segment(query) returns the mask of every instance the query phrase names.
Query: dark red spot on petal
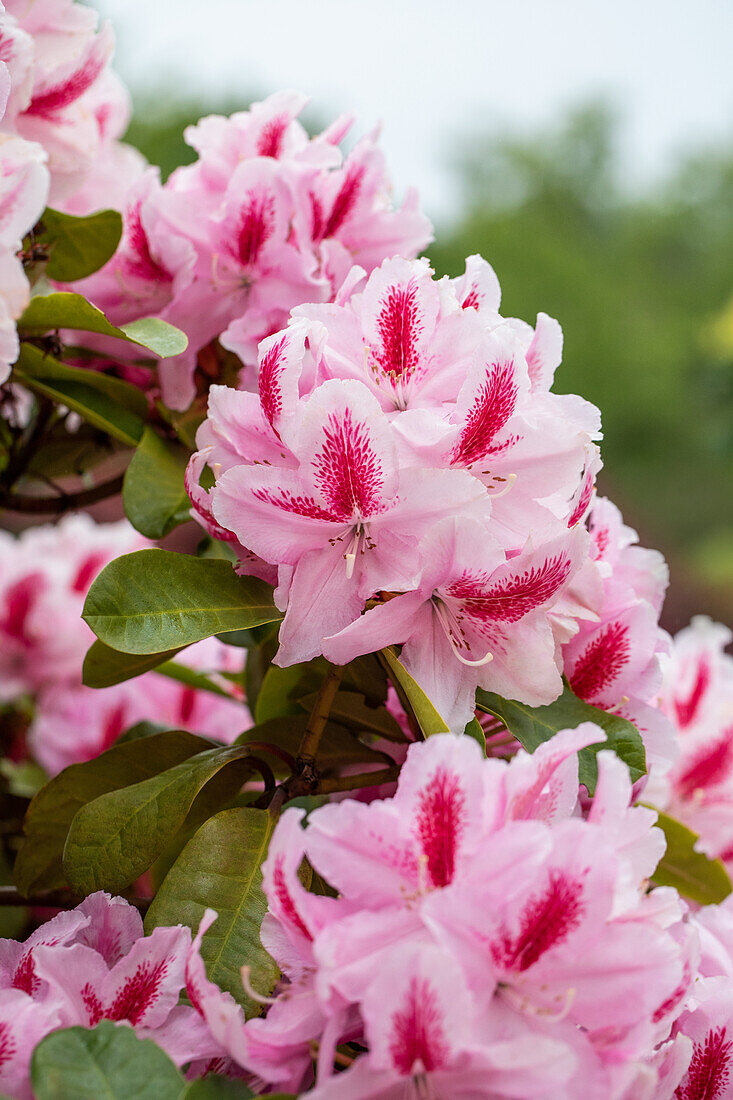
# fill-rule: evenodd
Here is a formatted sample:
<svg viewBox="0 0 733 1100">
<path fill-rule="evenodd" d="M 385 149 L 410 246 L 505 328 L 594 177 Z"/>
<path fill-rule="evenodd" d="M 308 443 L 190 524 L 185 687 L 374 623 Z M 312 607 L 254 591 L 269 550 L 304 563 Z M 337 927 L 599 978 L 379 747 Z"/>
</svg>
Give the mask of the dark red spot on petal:
<svg viewBox="0 0 733 1100">
<path fill-rule="evenodd" d="M 257 141 L 256 149 L 258 156 L 276 158 L 280 155 L 284 136 L 290 121 L 289 116 L 283 115 L 270 119 L 263 127 Z"/>
<path fill-rule="evenodd" d="M 617 678 L 630 659 L 631 650 L 628 627 L 621 622 L 612 622 L 598 633 L 577 659 L 573 670 L 569 678 L 572 689 L 582 700 L 591 701 Z"/>
<path fill-rule="evenodd" d="M 89 1017 L 88 1026 L 93 1027 L 102 1019 L 104 1012 L 102 1004 L 90 984 L 88 982 L 81 990 L 81 997 Z"/>
<path fill-rule="evenodd" d="M 486 575 L 474 575 L 466 573 L 450 585 L 446 590 L 447 595 L 463 602 L 463 612 L 475 621 L 487 623 L 493 621 L 516 622 L 552 598 L 566 581 L 570 571 L 570 561 L 563 555 L 558 555 L 545 561 L 541 566 L 532 568 L 519 575 L 511 576 L 494 584 L 489 584 Z"/>
<path fill-rule="evenodd" d="M 675 696 L 674 705 L 678 725 L 683 729 L 690 725 L 694 720 L 711 679 L 711 669 L 707 656 L 703 655 L 699 662 L 694 683 L 689 695 L 685 700 Z"/>
<path fill-rule="evenodd" d="M 236 246 L 236 257 L 244 267 L 253 266 L 258 260 L 264 246 L 273 234 L 275 225 L 275 197 L 271 194 L 259 194 L 251 193 L 240 209 Z"/>
<path fill-rule="evenodd" d="M 142 223 L 141 215 L 142 199 L 127 210 L 126 219 L 126 230 L 129 253 L 125 259 L 125 268 L 130 275 L 147 281 L 169 283 L 171 279 L 171 273 L 152 255 L 149 238 Z"/>
<path fill-rule="evenodd" d="M 0 1070 L 14 1056 L 17 1050 L 17 1044 L 11 1032 L 10 1023 L 4 1022 L 0 1024 Z"/>
<path fill-rule="evenodd" d="M 29 632 L 27 619 L 33 605 L 37 591 L 44 583 L 44 579 L 41 573 L 33 573 L 24 577 L 7 588 L 5 595 L 5 613 L 0 623 L 0 627 L 6 635 L 29 646 L 33 643 L 33 639 Z"/>
<path fill-rule="evenodd" d="M 321 235 L 325 238 L 334 236 L 354 210 L 361 190 L 365 173 L 365 168 L 362 164 L 347 169 L 344 180 L 336 196 Z"/>
<path fill-rule="evenodd" d="M 706 748 L 692 759 L 676 782 L 676 786 L 683 797 L 691 798 L 697 790 L 722 783 L 728 776 L 733 765 L 733 728 L 725 730 L 720 740 L 711 747 Z"/>
<path fill-rule="evenodd" d="M 259 366 L 259 391 L 261 404 L 264 415 L 274 430 L 275 422 L 282 412 L 282 393 L 280 387 L 279 380 L 283 370 L 288 336 L 284 336 L 269 348 L 262 357 Z"/>
<path fill-rule="evenodd" d="M 37 992 L 40 986 L 40 980 L 36 974 L 32 950 L 28 950 L 22 957 L 14 973 L 11 985 L 14 988 L 22 991 L 32 996 Z"/>
<path fill-rule="evenodd" d="M 381 463 L 373 447 L 367 425 L 354 419 L 351 410 L 347 407 L 341 416 L 330 414 L 324 429 L 324 443 L 314 460 L 315 479 L 335 518 L 347 521 L 357 513 L 362 517 L 368 517 L 383 510 L 382 491 L 384 482 Z"/>
<path fill-rule="evenodd" d="M 524 971 L 533 965 L 551 948 L 561 944 L 579 923 L 584 911 L 582 900 L 583 883 L 555 869 L 549 873 L 549 883 L 544 892 L 529 899 L 520 915 L 518 932 L 513 936 L 505 929 L 501 931 L 491 948 L 493 959 L 502 969 Z"/>
<path fill-rule="evenodd" d="M 514 362 L 494 363 L 489 366 L 484 380 L 475 396 L 474 402 L 467 414 L 465 424 L 453 451 L 451 462 L 455 465 L 469 465 L 492 452 L 494 441 L 513 415 L 517 403 L 518 389 L 514 377 Z"/>
<path fill-rule="evenodd" d="M 273 873 L 273 888 L 284 917 L 308 940 L 312 940 L 312 936 L 299 914 L 289 890 L 284 871 L 284 857 L 277 857 Z"/>
<path fill-rule="evenodd" d="M 592 468 L 588 468 L 585 472 L 579 495 L 575 505 L 568 520 L 568 528 L 574 527 L 584 516 L 590 504 L 595 486 L 595 474 Z"/>
<path fill-rule="evenodd" d="M 88 90 L 101 74 L 107 59 L 106 52 L 93 46 L 82 65 L 64 80 L 33 97 L 27 109 L 28 114 L 47 117 L 51 117 L 80 98 Z"/>
<path fill-rule="evenodd" d="M 126 1020 L 134 1025 L 138 1023 L 159 995 L 162 983 L 168 970 L 168 961 L 164 959 L 156 964 L 145 962 L 139 966 L 133 976 L 127 979 L 117 994 L 112 1004 L 104 1009 L 104 1018 L 116 1021 Z"/>
<path fill-rule="evenodd" d="M 97 552 L 90 555 L 83 560 L 72 582 L 72 590 L 78 593 L 85 593 L 98 573 L 101 569 L 107 560 L 107 555 L 103 552 Z"/>
<path fill-rule="evenodd" d="M 721 1100 L 729 1094 L 728 1087 L 730 1079 L 732 1041 L 727 1039 L 727 1033 L 724 1027 L 710 1030 L 702 1043 L 695 1044 L 690 1064 L 685 1078 L 674 1093 L 677 1100 Z"/>
<path fill-rule="evenodd" d="M 381 345 L 372 349 L 372 355 L 379 368 L 394 380 L 408 381 L 419 364 L 418 339 L 423 328 L 418 301 L 418 288 L 412 280 L 405 286 L 393 286 L 389 288 L 376 320 L 376 325 Z"/>
<path fill-rule="evenodd" d="M 453 879 L 458 848 L 465 826 L 464 816 L 465 796 L 458 775 L 443 767 L 439 767 L 425 788 L 420 792 L 415 826 L 423 853 L 427 860 L 427 873 L 432 887 L 443 887 L 449 884 Z"/>
<path fill-rule="evenodd" d="M 416 1072 L 432 1072 L 445 1065 L 450 1053 L 445 1031 L 445 1021 L 436 993 L 427 980 L 412 978 L 406 998 L 399 1010 L 391 1015 L 392 1035 L 389 1050 L 395 1069 L 404 1076 Z"/>
</svg>

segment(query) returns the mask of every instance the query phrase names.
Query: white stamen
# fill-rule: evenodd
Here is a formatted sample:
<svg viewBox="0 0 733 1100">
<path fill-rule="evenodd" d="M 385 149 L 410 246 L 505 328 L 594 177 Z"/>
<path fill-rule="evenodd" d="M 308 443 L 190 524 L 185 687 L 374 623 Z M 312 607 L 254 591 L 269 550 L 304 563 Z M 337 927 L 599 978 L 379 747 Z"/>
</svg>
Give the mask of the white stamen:
<svg viewBox="0 0 733 1100">
<path fill-rule="evenodd" d="M 569 1012 L 575 998 L 576 988 L 569 988 L 564 991 L 560 1008 L 553 1013 L 552 1009 L 535 1005 L 528 999 L 524 997 L 514 988 L 507 986 L 501 989 L 502 995 L 516 1008 L 528 1015 L 541 1017 L 548 1022 L 558 1022 L 564 1019 Z"/>
<path fill-rule="evenodd" d="M 496 500 L 506 495 L 511 489 L 514 483 L 517 479 L 517 475 L 512 473 L 507 475 L 505 479 L 506 483 L 501 489 L 495 492 L 490 491 L 491 487 L 487 486 L 491 500 Z M 493 479 L 495 485 L 497 480 Z"/>
<path fill-rule="evenodd" d="M 434 597 L 433 604 L 439 620 L 445 632 L 450 645 L 457 659 L 463 664 L 469 667 L 481 667 L 493 660 L 493 653 L 487 652 L 485 656 L 475 660 L 464 657 L 460 651 L 461 648 L 469 648 L 467 644 L 460 640 L 460 627 L 458 637 L 451 621 L 451 617 L 448 607 L 440 600 Z"/>
<path fill-rule="evenodd" d="M 264 1005 L 271 1005 L 275 1003 L 277 998 L 265 996 L 253 989 L 250 979 L 251 968 L 245 964 L 240 970 L 242 984 L 245 992 L 249 997 L 257 1003 Z"/>
</svg>

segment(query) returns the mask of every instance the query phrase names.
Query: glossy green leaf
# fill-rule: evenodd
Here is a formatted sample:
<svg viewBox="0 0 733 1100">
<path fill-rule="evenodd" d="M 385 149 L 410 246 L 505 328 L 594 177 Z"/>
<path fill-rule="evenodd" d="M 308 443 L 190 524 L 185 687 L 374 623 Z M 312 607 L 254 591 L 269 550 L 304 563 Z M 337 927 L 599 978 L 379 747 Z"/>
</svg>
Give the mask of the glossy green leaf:
<svg viewBox="0 0 733 1100">
<path fill-rule="evenodd" d="M 464 735 L 476 740 L 485 755 L 486 752 L 486 741 L 483 729 L 475 717 L 465 726 Z"/>
<path fill-rule="evenodd" d="M 125 382 L 97 371 L 67 366 L 33 345 L 25 342 L 21 344 L 19 359 L 13 368 L 13 379 L 30 389 L 76 412 L 89 423 L 127 446 L 135 446 L 142 434 L 147 407 L 145 396 L 141 391 Z"/>
<path fill-rule="evenodd" d="M 182 353 L 187 348 L 187 339 L 184 333 L 159 318 L 143 318 L 118 327 L 111 324 L 100 310 L 87 301 L 82 295 L 66 292 L 57 292 L 46 295 L 38 295 L 32 298 L 17 323 L 20 336 L 39 336 L 61 329 L 68 329 L 92 332 L 119 338 L 141 346 L 164 358 Z"/>
<path fill-rule="evenodd" d="M 664 833 L 667 841 L 667 849 L 651 879 L 658 885 L 674 887 L 683 896 L 702 905 L 718 904 L 728 896 L 733 888 L 730 878 L 723 863 L 717 859 L 711 859 L 695 848 L 700 837 L 679 821 L 663 813 L 659 813 L 657 823 Z"/>
<path fill-rule="evenodd" d="M 46 267 L 46 277 L 59 282 L 72 282 L 87 277 L 101 268 L 115 253 L 122 235 L 122 217 L 117 210 L 104 210 L 84 216 L 74 216 L 48 207 L 42 216 L 42 231 L 35 234 L 35 243 L 47 246 L 49 250 L 49 260 Z"/>
<path fill-rule="evenodd" d="M 372 707 L 367 704 L 363 695 L 357 692 L 347 691 L 338 691 L 330 710 L 331 719 L 358 731 L 371 733 L 390 741 L 403 742 L 409 740 L 394 717 L 384 706 Z M 298 700 L 300 707 L 310 712 L 317 696 L 312 693 Z"/>
<path fill-rule="evenodd" d="M 319 767 L 323 770 L 337 771 L 346 766 L 370 764 L 384 765 L 386 761 L 381 753 L 360 741 L 345 726 L 328 721 L 320 740 L 317 757 Z M 246 731 L 239 736 L 236 743 L 244 745 L 254 741 L 273 745 L 296 757 L 308 720 L 308 715 L 301 711 L 299 715 L 290 715 L 273 718 Z M 278 759 L 268 760 L 276 775 L 282 774 L 285 765 Z M 265 756 L 265 750 L 257 748 L 256 754 Z"/>
<path fill-rule="evenodd" d="M 147 426 L 125 474 L 122 497 L 126 516 L 137 530 L 147 537 L 153 539 L 161 539 L 177 526 L 189 520 L 191 504 L 184 486 L 184 478 L 188 452 L 163 440 L 151 427 Z"/>
<path fill-rule="evenodd" d="M 168 769 L 193 756 L 210 748 L 211 743 L 184 731 L 167 731 L 147 738 L 144 743 L 134 742 L 116 745 L 89 762 L 70 766 L 50 781 L 31 801 L 24 823 L 24 838 L 17 856 L 14 869 L 15 884 L 23 895 L 29 895 L 42 890 L 59 889 L 67 884 L 62 867 L 63 850 L 72 821 L 80 808 L 105 793 L 138 783 Z"/>
<path fill-rule="evenodd" d="M 132 1028 L 117 1026 L 113 1021 L 105 1020 L 92 1029 L 76 1027 L 53 1032 L 39 1043 L 32 1056 L 31 1077 L 35 1100 L 156 1100 L 179 1100 L 185 1088 L 184 1078 L 166 1053 L 150 1039 L 139 1039 Z"/>
<path fill-rule="evenodd" d="M 208 820 L 188 843 L 167 875 L 148 912 L 145 923 L 147 933 L 157 926 L 183 923 L 196 930 L 207 907 L 215 909 L 219 916 L 203 938 L 202 953 L 209 977 L 243 1004 L 248 1015 L 257 1015 L 260 1007 L 247 998 L 242 987 L 240 972 L 243 965 L 250 965 L 252 986 L 262 993 L 269 993 L 278 977 L 278 969 L 260 942 L 260 925 L 268 907 L 262 888 L 261 866 L 265 859 L 274 822 L 266 811 L 249 808 L 227 809 Z"/>
<path fill-rule="evenodd" d="M 302 708 L 298 702 L 301 697 L 319 688 L 328 667 L 324 659 L 320 658 L 310 662 L 283 667 L 272 665 L 267 669 L 258 694 L 254 715 L 255 721 L 260 724 L 274 718 L 302 714 Z"/>
<path fill-rule="evenodd" d="M 188 1082 L 184 1095 L 185 1100 L 251 1100 L 255 1095 L 241 1080 L 211 1075 Z M 273 1100 L 272 1095 L 269 1100 Z"/>
<path fill-rule="evenodd" d="M 85 657 L 82 670 L 82 680 L 85 685 L 94 688 L 105 688 L 133 678 L 153 669 L 174 657 L 182 649 L 174 649 L 152 654 L 130 654 L 115 650 L 98 640 L 92 644 Z"/>
<path fill-rule="evenodd" d="M 246 746 L 235 746 L 227 748 L 213 748 L 139 783 L 103 794 L 79 809 L 71 824 L 64 849 L 63 862 L 64 873 L 73 890 L 82 897 L 101 889 L 117 894 L 151 867 L 184 823 L 197 797 L 222 769 L 232 767 L 235 779 L 234 790 L 239 788 L 251 772 Z M 130 742 L 126 747 L 145 746 L 149 741 Z"/>
<path fill-rule="evenodd" d="M 560 730 L 575 728 L 583 722 L 593 722 L 605 730 L 607 741 L 583 749 L 579 754 L 579 778 L 590 794 L 594 794 L 597 777 L 596 753 L 606 748 L 614 751 L 628 766 L 632 783 L 647 772 L 643 740 L 635 726 L 626 719 L 593 706 L 579 699 L 566 684 L 560 697 L 548 706 L 534 707 L 478 689 L 476 699 L 478 708 L 499 718 L 527 751 L 532 752 L 541 744 L 549 740 Z"/>
<path fill-rule="evenodd" d="M 120 557 L 106 566 L 93 583 L 85 601 L 83 617 L 98 638 L 114 649 L 130 653 L 156 653 L 185 646 L 217 633 L 250 627 L 279 619 L 281 615 L 274 606 L 271 587 L 255 577 L 238 577 L 228 562 L 199 558 L 156 549 L 146 549 Z"/>
<path fill-rule="evenodd" d="M 389 647 L 381 651 L 388 665 L 391 675 L 404 693 L 411 707 L 425 738 L 435 733 L 448 732 L 449 728 L 428 697 L 422 689 L 407 671 L 397 657 L 393 648 Z"/>
</svg>

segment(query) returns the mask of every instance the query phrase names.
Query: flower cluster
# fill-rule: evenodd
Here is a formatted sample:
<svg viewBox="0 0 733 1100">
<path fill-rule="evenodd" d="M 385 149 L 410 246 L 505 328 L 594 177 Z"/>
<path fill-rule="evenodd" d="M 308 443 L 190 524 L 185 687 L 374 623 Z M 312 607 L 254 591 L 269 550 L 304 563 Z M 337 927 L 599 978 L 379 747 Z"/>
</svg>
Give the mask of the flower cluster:
<svg viewBox="0 0 733 1100">
<path fill-rule="evenodd" d="M 147 719 L 170 728 L 189 729 L 230 743 L 247 724 L 249 715 L 241 700 L 206 693 L 151 673 L 100 691 L 81 686 L 81 669 L 85 654 L 95 637 L 81 617 L 85 596 L 96 575 L 111 559 L 147 544 L 126 522 L 98 525 L 82 514 L 66 518 L 57 525 L 30 528 L 18 537 L 0 531 L 0 555 L 3 565 L 0 587 L 0 701 L 11 703 L 26 695 L 34 700 L 34 714 L 28 733 L 28 744 L 34 756 L 51 775 L 70 764 L 88 760 L 105 750 L 129 727 Z M 187 650 L 185 661 L 188 667 L 207 672 L 242 671 L 238 651 L 210 638 Z"/>
<path fill-rule="evenodd" d="M 214 914 L 201 926 L 188 968 L 188 994 L 233 1062 L 282 1091 L 308 1087 L 312 1049 L 319 1051 L 315 1097 L 379 1098 L 432 1095 L 458 1097 L 613 1097 L 671 1096 L 653 1089 L 674 1060 L 681 1075 L 686 1060 L 670 1056 L 670 1026 L 682 1010 L 695 970 L 695 938 L 686 927 L 677 894 L 665 888 L 646 894 L 646 883 L 665 847 L 652 810 L 629 806 L 631 788 L 625 768 L 611 752 L 600 752 L 598 790 L 586 818 L 578 811 L 578 750 L 604 738 L 598 727 L 588 724 L 560 733 L 531 756 L 521 751 L 511 763 L 483 758 L 475 741 L 446 734 L 410 748 L 394 798 L 365 804 L 350 799 L 314 810 L 303 828 L 303 811 L 288 809 L 277 826 L 263 871 L 269 911 L 262 926 L 262 941 L 281 967 L 284 980 L 265 1017 L 244 1022 L 240 1007 L 206 980 L 196 949 Z M 331 896 L 310 894 L 298 873 L 304 858 L 335 891 Z M 354 1042 L 364 1051 L 344 1073 L 332 1074 L 336 1047 Z"/>
<path fill-rule="evenodd" d="M 139 912 L 123 899 L 95 892 L 75 909 L 58 915 L 33 932 L 25 943 L 4 939 L 0 943 L 0 1089 L 17 1100 L 30 1100 L 29 1063 L 33 1049 L 44 1036 L 61 1027 L 92 1027 L 103 1019 L 132 1026 L 141 1038 L 152 1038 L 180 1065 L 201 1059 L 204 1066 L 218 1049 L 195 1009 L 179 1003 L 191 938 L 188 927 L 161 927 L 145 938 Z"/>
<path fill-rule="evenodd" d="M 338 147 L 352 123 L 345 117 L 311 140 L 298 119 L 307 99 L 296 93 L 278 93 L 229 118 L 210 116 L 186 131 L 186 138 L 199 155 L 196 163 L 177 169 L 163 187 L 155 170 L 130 160 L 123 189 L 118 175 L 112 197 L 121 193 L 125 228 L 121 247 L 108 265 L 81 285 L 84 293 L 116 323 L 155 313 L 186 331 L 190 341 L 187 353 L 158 365 L 163 398 L 171 408 L 186 409 L 194 396 L 197 358 L 209 376 L 223 372 L 215 350 L 204 351 L 219 337 L 224 348 L 235 351 L 245 365 L 255 363 L 258 341 L 284 326 L 291 308 L 305 301 L 328 302 L 355 261 L 370 270 L 389 254 L 415 255 L 432 239 L 431 228 L 411 191 L 400 208 L 392 208 L 383 156 L 373 134 L 363 138 L 345 158 Z M 106 175 L 99 178 L 99 198 L 108 204 Z"/>
<path fill-rule="evenodd" d="M 47 204 L 61 206 L 86 187 L 89 176 L 110 159 L 132 155 L 117 140 L 126 127 L 129 116 L 129 95 L 109 67 L 114 41 L 109 23 L 99 27 L 98 15 L 91 9 L 72 0 L 50 0 L 44 3 L 29 3 L 25 0 L 4 0 L 0 7 L 0 381 L 4 381 L 19 351 L 14 323 L 28 302 L 29 288 L 18 253 L 24 236 L 34 227 Z"/>
<path fill-rule="evenodd" d="M 710 856 L 722 859 L 733 869 L 733 658 L 724 651 L 733 637 L 729 629 L 698 615 L 690 626 L 677 634 L 666 664 L 661 699 L 662 708 L 675 728 L 679 747 L 679 759 L 657 794 L 657 803 L 682 820 L 700 836 L 699 847 Z"/>
<path fill-rule="evenodd" d="M 393 643 L 403 643 L 402 660 L 453 729 L 459 732 L 472 717 L 476 684 L 534 705 L 549 703 L 561 692 L 561 644 L 577 630 L 576 616 L 594 614 L 582 597 L 596 579 L 583 520 L 592 496 L 599 425 L 598 411 L 579 398 L 549 392 L 562 347 L 559 325 L 541 314 L 536 329 L 499 315 L 499 287 L 491 267 L 473 256 L 460 279 L 436 281 L 426 261 L 387 260 L 369 276 L 354 267 L 333 304 L 298 307 L 288 328 L 260 344 L 259 395 L 214 386 L 189 473 L 189 493 L 206 529 L 238 546 L 242 572 L 277 573 L 279 605 L 286 610 L 277 662 L 286 665 L 322 654 L 340 664 Z M 209 496 L 196 483 L 205 462 L 217 480 Z"/>
<path fill-rule="evenodd" d="M 644 735 L 648 768 L 665 771 L 678 753 L 672 725 L 657 708 L 657 698 L 662 682 L 660 660 L 669 650 L 669 637 L 659 628 L 659 618 L 668 581 L 668 569 L 660 552 L 637 546 L 638 537 L 635 531 L 624 525 L 618 508 L 608 499 L 596 498 L 589 515 L 592 557 L 601 583 L 591 595 L 588 604 L 595 616 L 579 620 L 579 632 L 563 647 L 564 671 L 575 693 L 585 701 L 631 720 Z"/>
</svg>

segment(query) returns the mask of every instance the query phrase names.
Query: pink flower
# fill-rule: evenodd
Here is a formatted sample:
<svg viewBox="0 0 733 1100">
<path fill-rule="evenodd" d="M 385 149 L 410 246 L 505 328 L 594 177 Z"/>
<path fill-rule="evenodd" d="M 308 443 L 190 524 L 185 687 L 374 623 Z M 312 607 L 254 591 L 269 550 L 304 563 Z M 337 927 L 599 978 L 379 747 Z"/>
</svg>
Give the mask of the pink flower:
<svg viewBox="0 0 733 1100">
<path fill-rule="evenodd" d="M 582 532 L 567 533 L 535 550 L 530 546 L 509 560 L 486 528 L 470 519 L 445 519 L 428 534 L 419 547 L 423 568 L 416 590 L 395 597 L 369 611 L 339 633 L 325 640 L 324 652 L 329 659 L 345 664 L 355 656 L 395 643 L 404 643 L 401 660 L 454 731 L 460 732 L 473 715 L 476 685 L 536 706 L 551 702 L 563 690 L 556 660 L 556 645 L 548 611 L 579 567 L 586 546 Z"/>
<path fill-rule="evenodd" d="M 721 858 L 733 867 L 733 753 L 730 748 L 733 729 L 733 659 L 724 651 L 732 636 L 728 629 L 700 615 L 675 637 L 670 656 L 664 666 L 664 681 L 661 693 L 661 708 L 676 729 L 680 752 L 679 759 L 670 773 L 654 792 L 656 804 L 667 808 L 700 835 L 699 847 L 710 856 Z"/>
<path fill-rule="evenodd" d="M 78 683 L 84 655 L 95 637 L 80 617 L 86 592 L 101 568 L 121 553 L 139 548 L 146 543 L 126 522 L 97 525 L 86 515 L 68 516 L 58 524 L 30 528 L 17 537 L 0 531 L 0 544 L 3 566 L 0 584 L 0 698 L 8 701 L 25 693 L 32 694 L 45 686 Z"/>
<path fill-rule="evenodd" d="M 0 1012 L 0 1086 L 14 1096 L 31 1097 L 28 1074 L 31 1051 L 44 1035 L 59 1027 L 92 1027 L 103 1018 L 134 1027 L 140 1038 L 153 1038 L 179 1065 L 218 1054 L 219 1048 L 194 1009 L 178 1003 L 184 980 L 185 962 L 191 941 L 190 930 L 182 927 L 158 928 L 146 938 L 139 913 L 123 899 L 96 892 L 74 910 L 60 914 L 35 931 L 24 944 L 0 939 L 0 986 L 3 990 Z"/>
<path fill-rule="evenodd" d="M 218 479 L 212 509 L 217 522 L 234 533 L 241 542 L 266 561 L 293 567 L 286 616 L 281 629 L 278 663 L 289 664 L 310 659 L 321 651 L 323 637 L 337 632 L 358 617 L 366 599 L 378 590 L 411 587 L 416 580 L 417 564 L 415 551 L 420 534 L 451 508 L 475 513 L 481 508 L 484 494 L 479 484 L 463 471 L 432 471 L 399 468 L 396 444 L 387 418 L 363 383 L 336 380 L 322 384 L 302 405 L 298 425 L 280 421 L 279 434 L 286 447 L 286 466 L 243 465 L 232 467 Z M 295 470 L 287 451 L 298 461 Z"/>
<path fill-rule="evenodd" d="M 239 1010 L 207 983 L 193 954 L 188 969 L 198 977 L 193 999 L 233 1061 L 277 1088 L 300 1089 L 308 1085 L 311 1044 L 319 1046 L 315 1097 L 418 1098 L 433 1089 L 450 1096 L 635 1098 L 632 1084 L 679 1080 L 684 1068 L 685 1041 L 664 1049 L 672 1023 L 683 1007 L 695 970 L 694 946 L 681 921 L 681 906 L 673 891 L 646 892 L 648 879 L 665 846 L 650 809 L 630 807 L 631 787 L 625 767 L 610 753 L 600 753 L 597 801 L 585 818 L 578 803 L 578 750 L 604 738 L 597 726 L 562 732 L 530 757 L 521 750 L 511 764 L 484 758 L 474 740 L 444 734 L 409 748 L 394 798 L 362 803 L 349 799 L 313 810 L 303 829 L 303 811 L 286 810 L 273 835 L 262 883 L 270 905 L 261 936 L 286 977 L 264 1017 L 244 1023 Z M 304 856 L 336 893 L 335 897 L 312 896 L 297 876 Z M 346 1072 L 332 1075 L 335 1047 L 354 1040 L 364 1050 Z"/>
<path fill-rule="evenodd" d="M 55 684 L 42 690 L 37 700 L 35 714 L 28 733 L 28 741 L 32 754 L 51 776 L 70 765 L 90 760 L 112 746 L 122 733 L 139 722 L 152 721 L 163 728 L 184 729 L 230 743 L 253 722 L 244 702 L 233 695 L 228 699 L 166 678 L 152 672 L 106 689 L 86 688 L 79 683 Z M 189 648 L 181 655 L 184 666 L 212 674 L 215 681 L 219 672 L 239 671 L 242 661 L 241 652 L 212 638 Z M 230 685 L 222 678 L 219 685 Z"/>
<path fill-rule="evenodd" d="M 48 153 L 51 178 L 51 204 L 56 205 L 79 187 L 108 142 L 115 140 L 125 129 L 129 113 L 129 98 L 122 84 L 110 75 L 108 67 L 114 45 L 112 32 L 108 22 L 98 28 L 98 16 L 90 9 L 69 0 L 57 0 L 29 5 L 21 0 L 6 0 L 3 32 L 3 58 L 9 66 L 12 86 L 3 127 L 14 131 L 27 140 L 39 143 Z"/>
<path fill-rule="evenodd" d="M 563 647 L 564 671 L 575 693 L 587 702 L 626 717 L 636 725 L 644 738 L 648 764 L 655 776 L 667 772 L 677 753 L 671 725 L 656 707 L 656 699 L 661 683 L 660 657 L 668 650 L 668 639 L 658 622 L 668 578 L 667 566 L 659 552 L 637 546 L 637 533 L 624 525 L 619 511 L 610 501 L 600 498 L 593 503 L 588 522 L 591 538 L 591 554 L 600 583 L 584 601 L 587 608 L 586 617 L 579 619 L 579 631 Z"/>
</svg>

